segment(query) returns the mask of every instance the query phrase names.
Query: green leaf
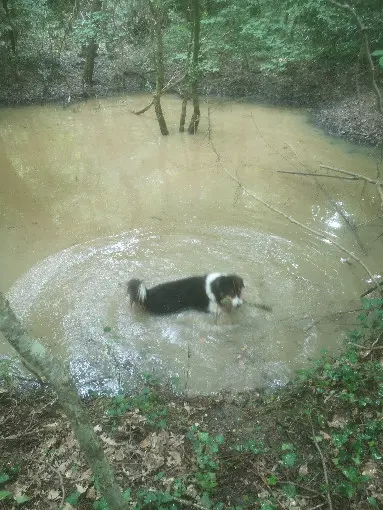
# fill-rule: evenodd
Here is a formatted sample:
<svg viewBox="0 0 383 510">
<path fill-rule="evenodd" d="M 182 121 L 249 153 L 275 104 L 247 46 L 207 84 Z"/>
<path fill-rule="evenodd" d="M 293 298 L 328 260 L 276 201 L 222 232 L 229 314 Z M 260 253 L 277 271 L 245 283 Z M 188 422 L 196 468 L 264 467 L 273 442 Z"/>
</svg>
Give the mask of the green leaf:
<svg viewBox="0 0 383 510">
<path fill-rule="evenodd" d="M 199 441 L 203 443 L 206 443 L 208 441 L 209 437 L 209 433 L 207 432 L 198 432 L 198 436 L 197 436 Z"/>
<path fill-rule="evenodd" d="M 284 484 L 282 487 L 283 490 L 286 495 L 290 498 L 295 498 L 297 493 L 295 485 L 291 484 Z"/>
<path fill-rule="evenodd" d="M 273 486 L 277 484 L 278 480 L 278 478 L 274 475 L 273 475 L 269 477 L 268 476 L 267 481 L 268 485 Z"/>
<path fill-rule="evenodd" d="M 0 501 L 3 501 L 12 498 L 12 493 L 9 491 L 5 490 L 1 490 L 0 493 Z"/>
<path fill-rule="evenodd" d="M 339 486 L 340 493 L 350 499 L 355 495 L 355 489 L 351 484 L 347 483 L 344 483 Z"/>
<path fill-rule="evenodd" d="M 202 505 L 206 507 L 207 508 L 211 508 L 212 505 L 208 493 L 204 492 L 202 497 L 201 500 Z"/>
<path fill-rule="evenodd" d="M 381 57 L 378 62 L 379 66 L 383 69 L 383 57 Z"/>
<path fill-rule="evenodd" d="M 220 444 L 223 444 L 224 440 L 224 436 L 222 435 L 217 435 L 215 438 L 216 442 Z"/>
<path fill-rule="evenodd" d="M 105 326 L 103 329 L 105 333 L 107 333 L 111 332 L 111 327 L 109 326 Z"/>
<path fill-rule="evenodd" d="M 357 469 L 353 467 L 349 467 L 351 468 L 346 468 L 342 469 L 343 474 L 352 482 L 355 483 L 359 480 L 359 474 Z"/>
<path fill-rule="evenodd" d="M 367 499 L 370 505 L 374 507 L 377 507 L 377 503 L 375 498 L 373 497 L 368 497 L 368 499 Z"/>
<path fill-rule="evenodd" d="M 99 500 L 94 502 L 93 505 L 93 510 L 108 510 L 108 507 L 106 502 L 104 498 L 102 498 Z"/>
<path fill-rule="evenodd" d="M 283 464 L 287 467 L 291 467 L 295 466 L 297 458 L 297 455 L 294 453 L 288 453 L 283 456 L 282 459 Z"/>
<path fill-rule="evenodd" d="M 123 493 L 122 496 L 124 501 L 126 502 L 130 502 L 131 498 L 131 491 L 130 489 L 126 489 Z"/>
<path fill-rule="evenodd" d="M 8 481 L 9 479 L 9 475 L 5 473 L 0 473 L 0 485 L 1 485 Z"/>
<path fill-rule="evenodd" d="M 281 447 L 281 449 L 282 451 L 289 450 L 291 451 L 294 450 L 294 445 L 290 443 L 283 443 Z"/>
<path fill-rule="evenodd" d="M 375 50 L 372 54 L 371 52 L 371 56 L 383 56 L 383 50 Z"/>
<path fill-rule="evenodd" d="M 23 496 L 16 497 L 14 498 L 17 504 L 20 505 L 30 500 L 30 497 L 26 495 L 21 495 Z"/>
<path fill-rule="evenodd" d="M 269 503 L 263 503 L 260 509 L 261 510 L 277 510 L 275 506 Z"/>
<path fill-rule="evenodd" d="M 67 497 L 65 501 L 71 505 L 74 506 L 76 506 L 81 495 L 81 493 L 77 491 L 74 491 Z"/>
</svg>

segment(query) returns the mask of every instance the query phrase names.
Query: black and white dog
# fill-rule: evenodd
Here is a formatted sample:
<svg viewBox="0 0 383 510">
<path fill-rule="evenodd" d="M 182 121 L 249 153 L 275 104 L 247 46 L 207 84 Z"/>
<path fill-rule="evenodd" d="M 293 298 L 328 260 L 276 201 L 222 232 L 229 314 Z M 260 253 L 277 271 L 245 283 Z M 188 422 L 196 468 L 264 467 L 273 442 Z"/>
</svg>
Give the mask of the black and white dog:
<svg viewBox="0 0 383 510">
<path fill-rule="evenodd" d="M 241 306 L 243 302 L 241 298 L 241 294 L 244 284 L 242 278 L 236 275 L 228 275 L 220 273 L 211 273 L 204 276 L 196 276 L 160 284 L 154 287 L 147 289 L 142 281 L 138 279 L 132 279 L 128 281 L 127 286 L 131 305 L 138 305 L 143 309 L 153 314 L 169 314 L 191 309 L 218 314 L 224 310 L 230 311 Z"/>
</svg>

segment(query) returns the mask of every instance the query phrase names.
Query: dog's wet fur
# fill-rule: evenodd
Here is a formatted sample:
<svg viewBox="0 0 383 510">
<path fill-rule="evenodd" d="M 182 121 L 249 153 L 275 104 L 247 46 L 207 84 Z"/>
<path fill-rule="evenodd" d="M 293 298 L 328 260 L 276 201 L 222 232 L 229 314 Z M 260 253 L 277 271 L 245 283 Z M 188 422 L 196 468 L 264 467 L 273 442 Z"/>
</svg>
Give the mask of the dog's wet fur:
<svg viewBox="0 0 383 510">
<path fill-rule="evenodd" d="M 163 283 L 149 289 L 144 285 L 143 281 L 135 278 L 126 282 L 131 306 L 135 305 L 152 314 L 169 314 L 189 310 L 194 310 L 218 314 L 223 311 L 230 311 L 241 306 L 243 302 L 241 295 L 244 285 L 243 278 L 233 274 L 212 273 L 202 276 L 196 276 Z"/>
</svg>

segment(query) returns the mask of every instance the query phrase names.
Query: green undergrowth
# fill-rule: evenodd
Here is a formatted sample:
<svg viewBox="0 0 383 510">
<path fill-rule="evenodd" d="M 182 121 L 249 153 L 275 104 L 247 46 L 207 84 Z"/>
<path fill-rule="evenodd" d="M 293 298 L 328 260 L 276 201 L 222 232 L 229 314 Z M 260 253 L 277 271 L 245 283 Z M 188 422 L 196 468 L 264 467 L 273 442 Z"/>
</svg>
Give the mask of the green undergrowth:
<svg viewBox="0 0 383 510">
<path fill-rule="evenodd" d="M 237 510 L 248 509 L 274 510 L 281 509 L 310 509 L 314 508 L 353 509 L 383 508 L 382 430 L 383 426 L 383 299 L 366 299 L 355 330 L 346 336 L 344 353 L 334 358 L 325 353 L 307 369 L 299 371 L 295 380 L 282 390 L 270 395 L 260 395 L 252 392 L 228 398 L 224 396 L 189 398 L 164 389 L 153 377 L 147 376 L 134 396 L 118 395 L 112 398 L 98 397 L 86 402 L 93 421 L 98 424 L 122 488 L 127 507 L 135 510 L 200 508 Z M 0 467 L 0 502 L 13 502 L 7 508 L 49 508 L 42 502 L 35 503 L 39 496 L 24 481 L 25 493 L 16 492 L 15 483 L 26 469 L 19 457 L 16 468 L 11 454 Z M 97 481 L 88 476 L 86 482 L 77 483 L 65 479 L 65 502 L 61 508 L 104 510 L 108 507 L 97 490 Z M 48 462 L 59 461 L 57 451 L 51 448 Z"/>
</svg>

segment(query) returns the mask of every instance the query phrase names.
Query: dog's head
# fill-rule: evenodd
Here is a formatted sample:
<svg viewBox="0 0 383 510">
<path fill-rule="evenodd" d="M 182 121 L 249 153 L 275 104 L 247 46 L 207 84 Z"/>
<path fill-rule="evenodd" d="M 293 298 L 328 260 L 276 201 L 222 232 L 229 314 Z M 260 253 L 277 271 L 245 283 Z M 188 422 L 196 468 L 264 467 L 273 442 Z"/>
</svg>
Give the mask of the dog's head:
<svg viewBox="0 0 383 510">
<path fill-rule="evenodd" d="M 218 275 L 211 283 L 211 290 L 215 297 L 218 304 L 223 308 L 229 311 L 241 306 L 243 302 L 241 298 L 242 289 L 244 288 L 244 283 L 242 278 L 236 275 Z"/>
</svg>

